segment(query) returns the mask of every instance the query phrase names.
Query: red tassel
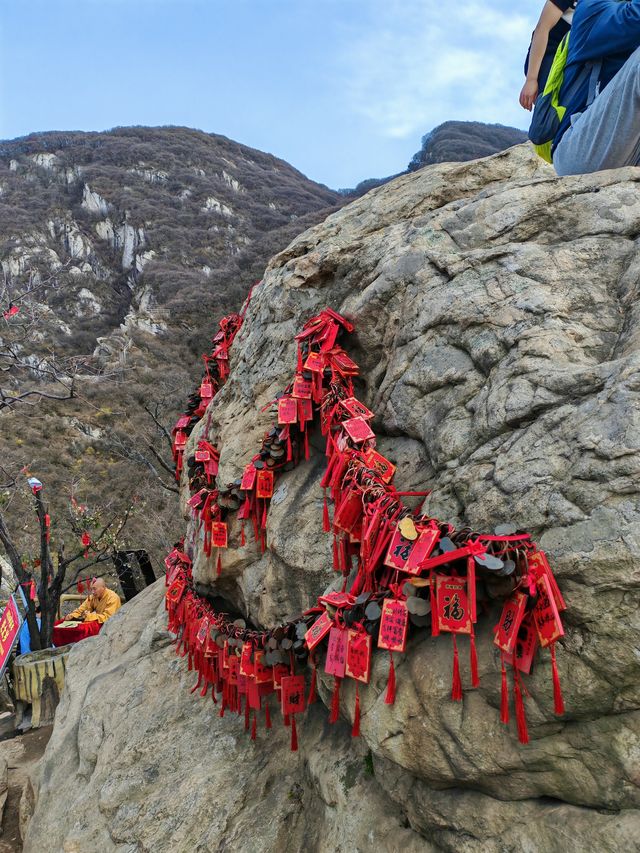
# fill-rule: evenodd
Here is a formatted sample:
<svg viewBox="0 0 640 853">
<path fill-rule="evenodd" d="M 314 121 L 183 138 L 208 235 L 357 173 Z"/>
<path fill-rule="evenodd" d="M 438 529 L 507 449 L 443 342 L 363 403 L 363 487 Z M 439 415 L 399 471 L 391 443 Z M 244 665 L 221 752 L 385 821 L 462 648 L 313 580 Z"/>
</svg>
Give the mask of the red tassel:
<svg viewBox="0 0 640 853">
<path fill-rule="evenodd" d="M 334 676 L 334 686 L 329 721 L 332 724 L 337 722 L 339 717 L 340 695 L 340 689 L 341 679 Z"/>
<path fill-rule="evenodd" d="M 245 707 L 245 723 L 244 727 L 247 732 L 250 727 L 250 710 L 248 698 L 247 696 L 244 697 Z"/>
<path fill-rule="evenodd" d="M 354 737 L 360 737 L 360 715 L 361 717 L 360 708 L 359 685 L 360 684 L 356 683 L 356 695 L 354 716 L 354 720 L 351 734 L 353 738 Z"/>
<path fill-rule="evenodd" d="M 305 460 L 309 460 L 310 456 L 309 449 L 308 430 L 304 429 L 304 440 L 303 438 L 304 445 L 304 452 Z"/>
<path fill-rule="evenodd" d="M 557 667 L 555 643 L 550 646 L 552 665 L 554 701 L 554 714 L 561 715 L 565 713 L 565 709 Z"/>
<path fill-rule="evenodd" d="M 503 656 L 501 656 L 501 722 L 505 724 L 509 723 L 509 710 L 508 687 L 506 669 Z"/>
<path fill-rule="evenodd" d="M 291 439 L 289 433 L 287 435 L 287 452 L 286 461 L 288 462 L 292 461 L 292 446 Z"/>
<path fill-rule="evenodd" d="M 261 526 L 263 530 L 266 529 L 267 521 L 267 502 L 265 498 L 263 505 L 263 510 L 262 515 Z"/>
<path fill-rule="evenodd" d="M 291 751 L 295 752 L 298 751 L 298 741 L 296 723 L 294 713 L 291 716 Z"/>
<path fill-rule="evenodd" d="M 480 683 L 478 671 L 478 662 L 475 638 L 473 630 L 470 637 L 470 664 L 472 684 L 474 688 L 478 687 Z"/>
<path fill-rule="evenodd" d="M 323 532 L 330 532 L 330 522 L 326 492 L 326 489 L 324 493 L 323 512 Z"/>
<path fill-rule="evenodd" d="M 255 741 L 256 740 L 257 732 L 257 714 L 254 712 L 251 731 L 251 740 Z"/>
<path fill-rule="evenodd" d="M 437 613 L 437 606 L 435 588 L 435 576 L 432 568 L 430 576 L 430 593 L 431 613 Z M 438 619 L 432 619 L 432 636 L 439 636 L 440 633 L 438 623 Z"/>
<path fill-rule="evenodd" d="M 514 688 L 516 715 L 518 735 L 520 743 L 527 744 L 529 741 L 524 705 L 520 683 L 520 678 L 517 670 L 514 670 Z"/>
<path fill-rule="evenodd" d="M 333 542 L 333 571 L 339 571 L 338 545 L 336 536 L 334 533 Z"/>
<path fill-rule="evenodd" d="M 266 729 L 270 729 L 272 728 L 272 724 L 269 705 L 266 701 L 265 708 L 265 725 Z"/>
<path fill-rule="evenodd" d="M 390 651 L 390 663 L 387 687 L 385 699 L 385 704 L 395 704 L 396 687 L 395 668 L 394 664 L 393 653 Z"/>
<path fill-rule="evenodd" d="M 196 690 L 200 689 L 202 682 L 202 675 L 199 671 L 197 683 L 194 686 L 189 692 L 193 694 Z"/>
<path fill-rule="evenodd" d="M 244 522 L 242 522 L 241 527 L 241 547 L 244 547 L 246 543 L 245 532 L 244 526 Z"/>
<path fill-rule="evenodd" d="M 317 669 L 314 663 L 312 674 L 310 689 L 308 698 L 307 703 L 309 705 L 313 704 L 316 700 L 317 696 L 316 686 L 317 678 Z"/>
<path fill-rule="evenodd" d="M 451 698 L 454 701 L 462 701 L 463 697 L 459 663 L 459 656 L 457 644 L 456 636 L 454 632 L 453 637 L 453 646 L 454 652 L 452 681 Z"/>
<path fill-rule="evenodd" d="M 217 577 L 221 575 L 222 568 L 220 551 L 218 550 L 217 560 L 216 567 L 216 571 Z"/>
<path fill-rule="evenodd" d="M 348 574 L 350 568 L 349 563 L 349 558 L 347 552 L 347 543 L 345 538 L 341 537 L 339 544 L 339 559 L 340 569 L 344 572 Z"/>
</svg>

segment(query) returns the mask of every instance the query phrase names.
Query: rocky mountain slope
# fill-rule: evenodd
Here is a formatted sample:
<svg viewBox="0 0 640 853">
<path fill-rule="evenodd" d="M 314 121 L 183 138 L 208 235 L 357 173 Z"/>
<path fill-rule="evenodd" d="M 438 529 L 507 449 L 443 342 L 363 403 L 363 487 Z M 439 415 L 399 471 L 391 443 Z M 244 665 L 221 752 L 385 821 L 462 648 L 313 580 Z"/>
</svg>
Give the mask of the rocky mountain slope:
<svg viewBox="0 0 640 853">
<path fill-rule="evenodd" d="M 189 442 L 207 435 L 221 451 L 220 483 L 238 477 L 272 418 L 263 410 L 295 366 L 294 336 L 306 319 L 328 305 L 356 323 L 346 348 L 363 370 L 357 394 L 374 413 L 379 450 L 398 464 L 397 488 L 433 489 L 428 511 L 440 518 L 487 531 L 505 520 L 530 531 L 549 555 L 568 607 L 558 660 L 567 711 L 558 718 L 550 705 L 551 664 L 543 653 L 526 683 L 530 744 L 519 744 L 514 727 L 500 724 L 500 660 L 491 638 L 500 603 L 480 614 L 477 627 L 480 686 L 451 703 L 451 645 L 417 629 L 404 656 L 398 656 L 396 704 L 384 704 L 388 661 L 375 653 L 371 683 L 361 689 L 361 738 L 351 740 L 347 726 L 326 727 L 326 710 L 315 705 L 300 725 L 300 752 L 291 754 L 279 720 L 252 743 L 235 714 L 219 717 L 210 700 L 190 695 L 186 659 L 175 657 L 166 632 L 162 581 L 123 609 L 99 636 L 74 648 L 54 732 L 31 797 L 37 801 L 24 848 L 129 850 L 299 850 L 301 837 L 312 851 L 364 849 L 446 851 L 627 851 L 637 846 L 640 827 L 640 706 L 638 646 L 640 516 L 638 390 L 638 170 L 631 169 L 559 180 L 525 146 L 479 162 L 430 166 L 375 190 L 301 235 L 271 261 L 232 350 L 231 375 Z M 310 461 L 283 475 L 271 501 L 264 555 L 251 544 L 228 550 L 220 578 L 183 503 L 198 586 L 260 628 L 271 626 L 309 606 L 333 581 L 330 537 L 322 532 L 322 442 L 314 435 Z M 340 714 L 350 721 L 354 709 L 354 683 L 346 678 L 340 694 Z M 330 693 L 322 683 L 321 698 L 330 705 Z"/>
<path fill-rule="evenodd" d="M 11 394 L 38 387 L 60 394 L 55 383 L 44 385 L 29 367 L 48 357 L 78 375 L 76 400 L 16 406 L 14 413 L 1 412 L 3 440 L 0 484 L 10 483 L 25 464 L 45 482 L 56 539 L 73 539 L 68 526 L 69 493 L 92 506 L 108 506 L 105 517 L 125 511 L 135 494 L 139 498 L 125 538 L 129 546 L 147 548 L 157 559 L 174 534 L 175 499 L 159 482 L 172 483 L 154 452 L 170 457 L 162 434 L 145 407 L 170 429 L 185 390 L 201 373 L 200 353 L 207 351 L 211 326 L 219 315 L 238 308 L 249 286 L 260 277 L 267 259 L 300 232 L 343 202 L 335 192 L 312 182 L 281 160 L 218 136 L 184 128 L 131 128 L 101 133 L 42 133 L 0 144 L 0 262 L 5 280 L 0 292 L 3 312 L 13 298 L 21 312 L 1 322 L 0 344 L 14 344 L 25 369 L 2 373 L 2 389 Z M 29 493 L 10 491 L 9 520 L 31 545 Z"/>
</svg>

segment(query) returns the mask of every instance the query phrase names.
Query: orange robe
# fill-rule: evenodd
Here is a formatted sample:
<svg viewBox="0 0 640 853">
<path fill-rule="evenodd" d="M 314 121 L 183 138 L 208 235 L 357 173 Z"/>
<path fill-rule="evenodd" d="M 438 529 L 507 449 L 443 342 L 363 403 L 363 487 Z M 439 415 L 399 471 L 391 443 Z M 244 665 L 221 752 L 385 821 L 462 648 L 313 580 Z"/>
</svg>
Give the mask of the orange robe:
<svg viewBox="0 0 640 853">
<path fill-rule="evenodd" d="M 82 617 L 85 622 L 92 621 L 97 621 L 103 624 L 109 618 L 114 615 L 121 606 L 121 602 L 119 596 L 111 590 L 106 587 L 101 598 L 91 595 L 77 608 L 65 617 L 66 620 L 72 620 Z"/>
</svg>

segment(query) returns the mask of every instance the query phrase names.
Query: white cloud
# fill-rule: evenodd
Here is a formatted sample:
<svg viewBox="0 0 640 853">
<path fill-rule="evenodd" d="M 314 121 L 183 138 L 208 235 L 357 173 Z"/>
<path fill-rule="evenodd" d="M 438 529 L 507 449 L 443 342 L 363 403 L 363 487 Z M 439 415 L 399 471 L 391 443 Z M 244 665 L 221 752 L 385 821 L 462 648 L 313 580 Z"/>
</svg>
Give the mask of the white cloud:
<svg viewBox="0 0 640 853">
<path fill-rule="evenodd" d="M 439 0 L 390 0 L 369 0 L 370 19 L 350 36 L 348 51 L 338 61 L 346 82 L 342 91 L 348 107 L 368 119 L 376 131 L 389 138 L 403 138 L 420 133 L 447 119 L 462 118 L 526 126 L 529 117 L 516 104 L 523 78 L 522 67 L 537 10 L 530 8 L 530 18 L 517 11 L 513 2 L 498 1 L 490 8 L 473 0 L 444 3 Z"/>
</svg>

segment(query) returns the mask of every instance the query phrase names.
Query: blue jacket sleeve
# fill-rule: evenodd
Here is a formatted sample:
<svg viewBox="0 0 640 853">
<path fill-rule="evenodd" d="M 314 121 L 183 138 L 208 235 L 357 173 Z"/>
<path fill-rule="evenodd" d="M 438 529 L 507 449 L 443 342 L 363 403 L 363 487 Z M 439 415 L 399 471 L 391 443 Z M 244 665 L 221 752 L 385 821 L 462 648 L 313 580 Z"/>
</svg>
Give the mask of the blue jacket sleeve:
<svg viewBox="0 0 640 853">
<path fill-rule="evenodd" d="M 588 37 L 583 44 L 578 46 L 575 58 L 580 61 L 631 53 L 640 45 L 640 0 L 627 0 L 623 2 L 616 0 L 582 0 L 574 18 L 574 26 L 578 20 L 587 24 Z"/>
</svg>

